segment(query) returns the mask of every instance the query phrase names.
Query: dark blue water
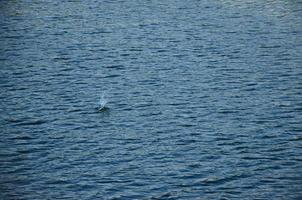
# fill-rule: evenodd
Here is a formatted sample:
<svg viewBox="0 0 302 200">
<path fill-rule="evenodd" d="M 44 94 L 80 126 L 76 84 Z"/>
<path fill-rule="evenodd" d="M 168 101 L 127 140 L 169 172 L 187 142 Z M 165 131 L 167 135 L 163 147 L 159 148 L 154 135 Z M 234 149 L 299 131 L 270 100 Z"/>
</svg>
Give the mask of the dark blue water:
<svg viewBox="0 0 302 200">
<path fill-rule="evenodd" d="M 39 1 L 1 1 L 0 2 L 0 146 L 0 199 L 193 199 L 302 199 L 302 2 L 298 0 L 247 0 L 159 1 L 155 0 L 111 1 L 59 1 L 55 0 Z M 101 95 L 108 101 L 105 110 L 97 111 Z"/>
</svg>

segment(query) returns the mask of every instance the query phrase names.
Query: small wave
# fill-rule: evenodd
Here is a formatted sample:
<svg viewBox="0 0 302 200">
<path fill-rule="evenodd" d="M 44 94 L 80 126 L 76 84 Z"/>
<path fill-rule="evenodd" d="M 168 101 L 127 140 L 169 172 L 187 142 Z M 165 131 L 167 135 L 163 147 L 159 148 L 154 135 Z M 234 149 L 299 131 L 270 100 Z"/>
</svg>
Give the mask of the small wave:
<svg viewBox="0 0 302 200">
<path fill-rule="evenodd" d="M 48 121 L 44 119 L 34 118 L 10 118 L 5 120 L 8 121 L 6 122 L 12 123 L 16 125 L 40 125 L 48 122 Z"/>
<path fill-rule="evenodd" d="M 19 125 L 40 125 L 48 122 L 46 121 L 48 120 L 39 119 L 32 119 L 18 124 Z"/>
</svg>

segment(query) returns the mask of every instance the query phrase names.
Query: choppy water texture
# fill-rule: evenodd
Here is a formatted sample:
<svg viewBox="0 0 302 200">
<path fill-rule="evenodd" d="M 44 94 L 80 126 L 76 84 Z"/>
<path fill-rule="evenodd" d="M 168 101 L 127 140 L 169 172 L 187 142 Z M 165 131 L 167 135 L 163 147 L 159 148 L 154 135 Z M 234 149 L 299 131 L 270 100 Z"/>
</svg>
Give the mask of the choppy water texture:
<svg viewBox="0 0 302 200">
<path fill-rule="evenodd" d="M 0 147 L 0 199 L 175 199 L 302 199 L 302 3 L 298 0 L 208 0 L 196 1 L 167 0 L 100 1 L 59 1 L 55 0 L 39 1 L 2 1 L 0 16 L 0 50 L 0 113 L 1 138 Z M 104 93 L 108 102 L 105 109 L 98 111 L 100 99 Z"/>
</svg>

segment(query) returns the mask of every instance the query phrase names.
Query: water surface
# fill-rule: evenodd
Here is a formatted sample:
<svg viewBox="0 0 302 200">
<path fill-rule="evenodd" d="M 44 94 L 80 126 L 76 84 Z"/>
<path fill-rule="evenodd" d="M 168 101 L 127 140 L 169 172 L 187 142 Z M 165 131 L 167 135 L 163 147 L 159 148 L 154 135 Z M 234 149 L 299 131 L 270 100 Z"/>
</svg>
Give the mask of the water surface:
<svg viewBox="0 0 302 200">
<path fill-rule="evenodd" d="M 302 5 L 300 1 L 291 0 L 247 1 L 236 0 L 148 1 L 64 1 L 49 0 L 45 1 L 0 1 L 0 128 L 1 132 L 0 153 L 0 199 L 215 199 L 300 199 L 302 195 L 302 57 Z M 108 103 L 102 113 L 97 110 L 103 93 Z"/>
</svg>

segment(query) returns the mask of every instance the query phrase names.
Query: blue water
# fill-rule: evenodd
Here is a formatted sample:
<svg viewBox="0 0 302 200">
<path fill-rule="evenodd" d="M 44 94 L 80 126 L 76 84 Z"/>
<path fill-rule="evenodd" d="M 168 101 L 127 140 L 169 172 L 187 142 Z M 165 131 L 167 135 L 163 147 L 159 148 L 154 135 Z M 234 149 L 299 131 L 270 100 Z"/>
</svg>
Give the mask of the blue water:
<svg viewBox="0 0 302 200">
<path fill-rule="evenodd" d="M 84 199 L 241 199 L 302 199 L 302 2 L 298 0 L 194 0 L 190 1 L 170 0 L 97 1 L 89 0 L 2 1 L 0 3 L 0 191 L 0 199 Z M 106 108 L 99 111 L 100 101 L 107 101 Z"/>
</svg>

